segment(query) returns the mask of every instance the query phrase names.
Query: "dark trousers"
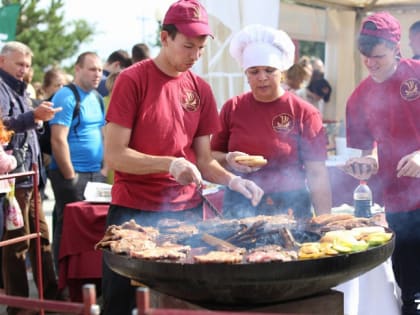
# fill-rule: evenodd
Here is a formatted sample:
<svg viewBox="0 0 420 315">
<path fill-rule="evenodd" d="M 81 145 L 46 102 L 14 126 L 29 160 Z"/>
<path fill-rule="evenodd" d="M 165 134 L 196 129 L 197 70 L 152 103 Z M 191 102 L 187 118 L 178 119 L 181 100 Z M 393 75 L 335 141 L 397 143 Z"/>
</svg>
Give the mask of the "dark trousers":
<svg viewBox="0 0 420 315">
<path fill-rule="evenodd" d="M 0 240 L 3 240 L 4 229 L 5 223 L 5 214 L 4 203 L 6 194 L 5 193 L 1 193 L 0 196 Z M 3 274 L 4 273 L 0 272 L 0 289 L 4 289 Z M 2 271 L 2 248 L 0 248 L 0 268 Z"/>
<path fill-rule="evenodd" d="M 26 255 L 28 252 L 34 277 L 35 283 L 38 285 L 36 255 L 36 239 L 24 241 L 3 247 L 2 251 L 3 277 L 6 294 L 11 295 L 29 297 L 29 290 L 26 266 Z M 44 295 L 45 299 L 55 299 L 57 292 L 57 283 L 52 258 L 48 227 L 42 208 L 41 198 L 38 194 L 39 223 L 41 236 L 41 258 L 43 275 Z M 35 232 L 35 211 L 34 194 L 32 188 L 15 189 L 15 195 L 21 209 L 24 221 L 24 227 L 19 229 L 5 232 L 4 240 L 6 240 L 30 234 Z M 12 308 L 8 308 L 8 314 L 16 314 L 19 310 Z"/>
<path fill-rule="evenodd" d="M 95 182 L 106 182 L 106 178 L 99 172 L 92 172 L 76 173 L 76 178 L 69 180 L 64 178 L 59 170 L 52 170 L 48 173 L 55 198 L 53 228 L 53 243 L 54 263 L 56 268 L 57 274 L 59 274 L 58 269 L 59 252 L 63 223 L 64 207 L 69 203 L 84 200 L 84 190 L 88 181 Z"/>
<path fill-rule="evenodd" d="M 420 314 L 420 310 L 417 310 L 417 304 L 415 300 L 420 298 L 420 212 L 420 208 L 413 211 L 398 213 L 387 213 L 386 216 L 389 226 L 395 233 L 396 238 L 395 247 L 392 256 L 392 265 L 395 278 L 401 290 L 401 298 L 403 303 L 402 308 L 402 315 Z"/>
<path fill-rule="evenodd" d="M 135 300 L 135 287 L 131 285 L 131 280 L 116 273 L 111 270 L 103 260 L 102 294 L 103 300 L 103 315 L 132 315 L 132 310 L 136 307 Z M 164 218 L 171 218 L 183 221 L 190 221 L 194 222 L 201 221 L 203 216 L 201 206 L 193 209 L 176 212 L 151 212 L 111 205 L 108 213 L 106 226 L 113 225 L 120 225 L 125 222 L 133 219 L 139 224 L 143 226 L 156 226 L 157 220 Z"/>
</svg>

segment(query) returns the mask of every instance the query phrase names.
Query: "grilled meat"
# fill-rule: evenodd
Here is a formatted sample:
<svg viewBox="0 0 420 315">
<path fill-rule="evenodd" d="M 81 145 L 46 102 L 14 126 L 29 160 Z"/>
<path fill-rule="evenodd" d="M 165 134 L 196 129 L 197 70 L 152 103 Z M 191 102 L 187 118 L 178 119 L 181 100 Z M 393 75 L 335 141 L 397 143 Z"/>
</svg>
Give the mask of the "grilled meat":
<svg viewBox="0 0 420 315">
<path fill-rule="evenodd" d="M 376 225 L 371 219 L 359 218 L 346 214 L 329 214 L 316 217 L 310 220 L 310 226 L 314 228 L 313 231 L 301 230 L 297 229 L 296 221 L 289 215 L 280 215 L 272 216 L 262 215 L 240 219 L 233 219 L 229 220 L 217 218 L 201 222 L 196 225 L 175 220 L 163 220 L 159 221 L 160 228 L 146 227 L 136 224 L 133 220 L 126 222 L 120 226 L 109 226 L 102 240 L 96 244 L 95 248 L 109 248 L 114 254 L 125 254 L 135 258 L 160 261 L 173 261 L 181 263 L 225 263 L 229 264 L 248 263 L 258 263 L 274 261 L 289 261 L 293 260 L 324 257 L 338 254 L 339 250 L 321 245 L 318 241 L 322 236 L 314 231 L 349 230 L 355 227 L 371 226 Z M 211 251 L 209 245 L 216 249 Z"/>
<path fill-rule="evenodd" d="M 354 218 L 354 216 L 350 214 L 346 214 L 342 213 L 338 214 L 334 214 L 330 213 L 331 214 L 323 214 L 312 218 L 310 222 L 310 223 L 318 225 L 324 225 L 329 223 L 338 221 L 343 220 L 350 219 Z"/>
<path fill-rule="evenodd" d="M 269 245 L 265 246 L 258 247 L 250 251 L 248 255 L 246 255 L 246 261 L 250 263 L 259 263 L 275 261 L 292 261 L 297 259 L 297 252 L 293 250 L 284 250 L 281 246 L 275 245 Z"/>
<path fill-rule="evenodd" d="M 201 255 L 197 255 L 193 256 L 194 262 L 201 263 L 217 263 L 236 264 L 241 263 L 243 259 L 243 251 L 210 251 L 209 253 Z"/>
<path fill-rule="evenodd" d="M 148 249 L 140 251 L 131 251 L 130 254 L 131 257 L 136 258 L 148 260 L 153 260 L 157 261 L 166 260 L 175 261 L 183 259 L 185 259 L 187 255 L 183 252 L 171 248 L 159 247 L 155 247 L 157 248 Z"/>
<path fill-rule="evenodd" d="M 127 238 L 123 238 L 117 241 L 112 241 L 108 244 L 112 252 L 116 253 L 125 254 L 129 254 L 133 251 L 139 251 L 147 249 L 152 249 L 156 247 L 156 246 L 155 242 L 145 239 Z"/>
</svg>

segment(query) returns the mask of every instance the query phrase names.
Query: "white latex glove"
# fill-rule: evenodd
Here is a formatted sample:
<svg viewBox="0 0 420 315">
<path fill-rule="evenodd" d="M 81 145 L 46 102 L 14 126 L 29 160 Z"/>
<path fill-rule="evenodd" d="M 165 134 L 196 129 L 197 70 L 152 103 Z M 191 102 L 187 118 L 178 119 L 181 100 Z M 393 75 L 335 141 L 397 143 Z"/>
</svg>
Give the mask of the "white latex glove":
<svg viewBox="0 0 420 315">
<path fill-rule="evenodd" d="M 264 195 L 264 191 L 252 181 L 244 179 L 239 176 L 236 176 L 229 181 L 229 183 L 228 187 L 232 190 L 240 193 L 246 197 L 246 198 L 250 199 L 252 204 L 254 207 L 258 205 L 261 200 L 262 196 Z"/>
<path fill-rule="evenodd" d="M 420 178 L 420 150 L 419 150 L 405 156 L 398 162 L 397 167 L 397 177 L 407 176 Z"/>
<path fill-rule="evenodd" d="M 169 173 L 174 177 L 176 181 L 182 185 L 186 185 L 192 183 L 200 184 L 202 181 L 202 177 L 200 172 L 195 165 L 184 158 L 175 158 L 171 163 L 169 169 Z"/>
<path fill-rule="evenodd" d="M 225 158 L 230 168 L 235 171 L 243 173 L 249 173 L 254 172 L 260 169 L 260 167 L 252 167 L 241 164 L 235 161 L 236 156 L 248 156 L 248 154 L 238 151 L 233 151 L 235 152 L 231 152 L 227 153 Z"/>
<path fill-rule="evenodd" d="M 378 162 L 374 157 L 370 156 L 365 156 L 363 157 L 359 157 L 351 158 L 347 160 L 345 165 L 340 167 L 343 171 L 350 175 L 359 180 L 368 180 L 370 177 L 378 172 Z"/>
</svg>

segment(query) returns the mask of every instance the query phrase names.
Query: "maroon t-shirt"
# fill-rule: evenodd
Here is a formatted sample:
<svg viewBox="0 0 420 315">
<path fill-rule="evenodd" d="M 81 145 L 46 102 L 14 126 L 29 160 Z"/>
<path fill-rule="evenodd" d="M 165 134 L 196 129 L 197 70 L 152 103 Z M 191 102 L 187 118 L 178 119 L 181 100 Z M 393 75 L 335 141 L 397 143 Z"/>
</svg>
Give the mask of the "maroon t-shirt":
<svg viewBox="0 0 420 315">
<path fill-rule="evenodd" d="M 183 157 L 195 164 L 196 157 L 192 144 L 195 137 L 212 134 L 219 130 L 218 116 L 216 103 L 209 85 L 189 70 L 177 77 L 170 77 L 159 70 L 151 59 L 136 64 L 120 73 L 114 86 L 106 118 L 108 122 L 112 122 L 132 130 L 129 147 L 140 152 L 153 155 Z M 198 205 L 200 200 L 195 191 L 195 185 L 184 186 L 177 183 L 169 173 L 164 173 L 141 175 L 130 174 L 116 171 L 112 193 L 112 203 L 119 205 L 138 209 L 156 211 L 162 210 L 173 211 L 188 209 Z"/>
<path fill-rule="evenodd" d="M 264 189 L 265 193 L 280 192 L 301 189 L 305 187 L 305 173 L 303 165 L 303 161 L 326 161 L 326 137 L 319 111 L 312 105 L 293 94 L 287 91 L 279 99 L 268 103 L 256 101 L 251 92 L 232 98 L 225 103 L 220 114 L 222 130 L 212 137 L 212 150 L 225 152 L 240 151 L 252 155 L 262 155 L 268 160 L 268 164 L 257 171 L 243 176 L 253 180 Z"/>
<path fill-rule="evenodd" d="M 420 149 L 420 61 L 404 59 L 399 62 L 397 69 L 393 75 L 382 83 L 375 82 L 370 76 L 360 83 L 348 100 L 346 111 L 347 129 L 347 142 L 349 147 L 368 150 L 373 148 L 376 142 L 378 147 L 379 173 L 383 190 L 383 195 L 386 211 L 391 212 L 409 211 L 420 208 L 420 178 L 404 177 L 397 178 L 397 165 L 401 158 L 408 154 Z"/>
</svg>

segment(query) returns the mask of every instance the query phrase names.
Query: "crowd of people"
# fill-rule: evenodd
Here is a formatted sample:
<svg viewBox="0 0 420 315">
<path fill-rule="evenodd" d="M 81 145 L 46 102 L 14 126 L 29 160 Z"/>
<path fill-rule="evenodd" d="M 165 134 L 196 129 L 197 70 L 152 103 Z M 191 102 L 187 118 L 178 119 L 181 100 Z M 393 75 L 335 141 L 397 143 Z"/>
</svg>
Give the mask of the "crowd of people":
<svg viewBox="0 0 420 315">
<path fill-rule="evenodd" d="M 102 97 L 96 90 L 101 82 L 106 83 L 107 78 L 105 74 L 122 70 L 132 64 L 131 57 L 118 51 L 111 53 L 106 64 L 109 72 L 104 73 L 101 59 L 94 53 L 88 52 L 80 54 L 75 64 L 73 76 L 68 74 L 63 70 L 55 67 L 46 71 L 40 84 L 32 82 L 33 72 L 31 67 L 33 55 L 31 49 L 25 44 L 18 42 L 7 42 L 0 50 L 0 108 L 2 115 L 0 127 L 2 147 L 0 153 L 1 173 L 9 172 L 23 165 L 23 170 L 31 170 L 32 164 L 36 163 L 39 167 L 39 190 L 38 203 L 41 240 L 44 290 L 43 296 L 48 299 L 64 299 L 63 292 L 59 292 L 57 285 L 58 265 L 58 256 L 62 224 L 62 211 L 66 203 L 83 200 L 83 191 L 87 181 L 106 181 L 105 173 L 101 172 L 103 168 L 103 140 L 102 128 L 105 123 L 105 110 Z M 0 280 L 1 290 L 10 295 L 29 296 L 29 284 L 27 276 L 28 262 L 36 271 L 35 239 L 5 246 L 0 250 L 2 271 Z M 9 185 L 14 191 L 23 219 L 23 227 L 11 230 L 2 228 L 1 233 L 3 241 L 36 232 L 33 220 L 35 208 L 34 199 L 33 179 L 29 176 L 22 179 L 17 178 L 14 185 Z M 53 232 L 52 249 L 49 237 L 49 229 L 42 206 L 43 192 L 47 179 L 50 179 L 54 194 Z M 1 211 L 1 227 L 5 226 L 4 221 L 6 210 L 4 204 L 6 195 L 4 188 L 0 195 Z M 11 153 L 23 148 L 23 161 L 17 160 Z M 9 306 L 7 314 L 23 314 L 23 310 Z M 51 138 L 47 141 L 41 136 L 48 126 L 51 131 Z M 144 50 L 143 58 L 149 58 L 147 47 L 142 43 L 137 52 Z M 79 112 L 75 113 L 76 103 L 79 103 Z M 34 271 L 35 283 L 37 275 Z M 71 90 L 71 83 L 75 90 Z"/>
<path fill-rule="evenodd" d="M 57 67 L 45 72 L 42 83 L 32 82 L 31 64 L 33 56 L 30 48 L 21 42 L 6 42 L 0 52 L 0 172 L 10 172 L 20 164 L 29 169 L 34 162 L 40 166 L 40 188 L 50 179 L 55 199 L 52 244 L 42 206 L 42 192 L 34 199 L 33 177 L 18 179 L 13 188 L 23 216 L 23 227 L 15 229 L 1 229 L 2 239 L 7 240 L 34 232 L 34 200 L 38 200 L 45 299 L 63 299 L 57 287 L 58 257 L 63 220 L 63 211 L 66 204 L 84 199 L 83 194 L 87 181 L 113 183 L 112 200 L 108 212 L 106 226 L 121 224 L 131 219 L 142 225 L 154 225 L 162 217 L 187 221 L 202 220 L 202 200 L 197 191 L 207 181 L 225 186 L 223 210 L 228 218 L 293 212 L 296 217 L 310 217 L 330 212 L 332 205 L 331 188 L 326 167 L 327 147 L 323 116 L 332 92 L 321 58 L 304 56 L 295 61 L 295 47 L 287 32 L 262 25 L 248 25 L 234 35 L 230 43 L 230 54 L 242 68 L 251 91 L 229 98 L 218 112 L 211 85 L 190 70 L 203 54 L 207 42 L 213 35 L 205 8 L 197 0 L 179 0 L 170 6 L 164 17 L 160 34 L 161 47 L 157 56 L 152 58 L 148 46 L 142 43 L 133 45 L 131 53 L 120 49 L 111 53 L 104 63 L 95 52 L 83 52 L 78 56 L 71 76 Z M 395 277 L 401 289 L 402 315 L 419 314 L 415 300 L 420 296 L 419 262 L 420 234 L 415 231 L 420 219 L 420 125 L 417 118 L 420 114 L 420 69 L 419 54 L 420 20 L 409 29 L 410 44 L 414 55 L 412 59 L 401 58 L 400 49 L 401 32 L 399 22 L 387 12 L 378 12 L 363 19 L 357 41 L 360 54 L 369 74 L 358 86 L 348 100 L 346 111 L 347 138 L 349 146 L 363 150 L 363 157 L 348 160 L 345 170 L 355 178 L 366 179 L 376 172 L 382 179 L 387 222 L 396 234 L 396 244 L 392 259 Z M 28 297 L 27 253 L 32 267 L 36 271 L 35 239 L 1 248 L 2 286 L 6 294 Z M 103 314 L 130 314 L 135 305 L 135 289 L 128 279 L 115 273 L 104 262 L 102 280 Z M 269 162 L 263 166 L 253 167 L 238 163 L 238 156 L 263 155 Z M 43 143 L 40 136 L 47 126 L 51 131 L 50 143 Z M 8 307 L 8 314 L 23 314 L 23 309 Z M 21 162 L 13 152 L 24 152 Z M 0 200 L 2 206 L 6 195 L 2 192 Z"/>
</svg>

